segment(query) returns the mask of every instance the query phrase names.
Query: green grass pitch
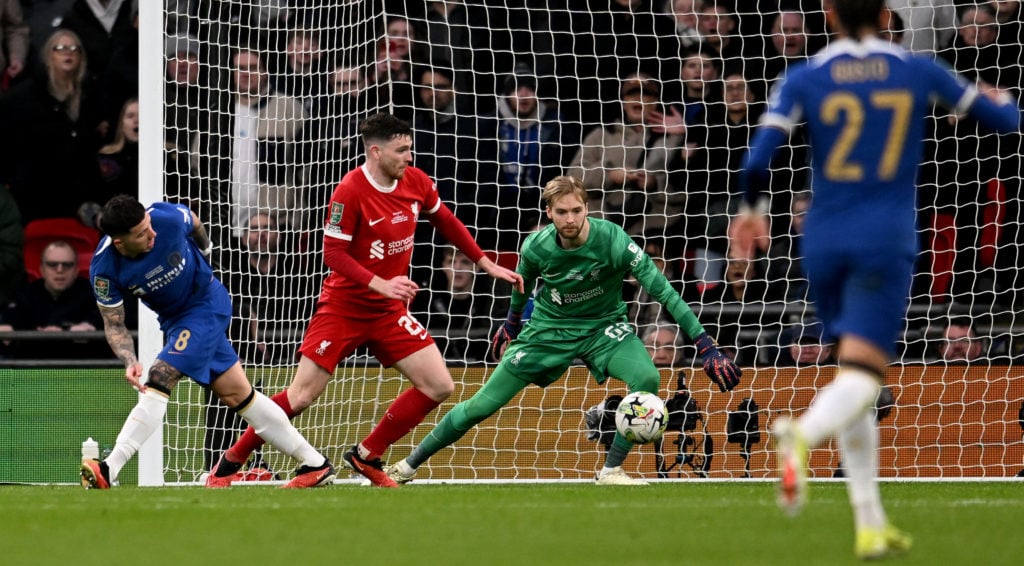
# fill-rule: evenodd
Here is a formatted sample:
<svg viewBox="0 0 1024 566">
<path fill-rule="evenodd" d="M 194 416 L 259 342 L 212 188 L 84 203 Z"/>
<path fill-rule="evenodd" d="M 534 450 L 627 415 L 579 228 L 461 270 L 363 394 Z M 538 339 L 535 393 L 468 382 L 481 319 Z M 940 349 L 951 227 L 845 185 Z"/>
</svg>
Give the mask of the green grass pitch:
<svg viewBox="0 0 1024 566">
<path fill-rule="evenodd" d="M 594 564 L 854 564 L 852 519 L 843 483 L 812 483 L 808 508 L 797 518 L 784 517 L 775 507 L 773 484 L 759 482 L 671 482 L 642 487 L 600 487 L 585 483 L 523 484 L 413 484 L 391 491 L 346 484 L 315 490 L 281 490 L 271 486 L 240 486 L 225 491 L 192 487 L 158 488 L 123 487 L 100 492 L 69 486 L 0 486 L 0 561 L 4 564 L 144 565 L 239 564 L 384 564 L 389 565 Z M 915 536 L 911 553 L 888 560 L 893 564 L 1020 564 L 1024 558 L 1024 486 L 1015 482 L 913 483 L 882 483 L 883 497 L 892 521 Z"/>
</svg>

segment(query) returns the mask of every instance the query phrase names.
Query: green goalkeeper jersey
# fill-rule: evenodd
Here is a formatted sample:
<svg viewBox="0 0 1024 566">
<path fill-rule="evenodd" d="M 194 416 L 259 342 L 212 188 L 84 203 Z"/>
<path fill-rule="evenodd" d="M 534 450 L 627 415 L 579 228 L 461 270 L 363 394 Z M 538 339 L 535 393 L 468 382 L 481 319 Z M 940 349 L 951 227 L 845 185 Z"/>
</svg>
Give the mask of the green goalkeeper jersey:
<svg viewBox="0 0 1024 566">
<path fill-rule="evenodd" d="M 666 307 L 680 327 L 693 339 L 705 331 L 698 319 L 650 258 L 621 227 L 603 219 L 589 218 L 590 230 L 587 241 L 580 248 L 566 249 L 560 246 L 554 225 L 549 225 L 528 237 L 522 247 L 517 271 L 522 275 L 527 286 L 525 295 L 513 290 L 511 309 L 521 313 L 538 278 L 544 282 L 537 295 L 529 325 L 537 329 L 561 329 L 585 332 L 602 330 L 611 323 L 625 321 L 628 309 L 623 297 L 623 284 L 628 274 L 632 274 L 648 293 Z"/>
</svg>

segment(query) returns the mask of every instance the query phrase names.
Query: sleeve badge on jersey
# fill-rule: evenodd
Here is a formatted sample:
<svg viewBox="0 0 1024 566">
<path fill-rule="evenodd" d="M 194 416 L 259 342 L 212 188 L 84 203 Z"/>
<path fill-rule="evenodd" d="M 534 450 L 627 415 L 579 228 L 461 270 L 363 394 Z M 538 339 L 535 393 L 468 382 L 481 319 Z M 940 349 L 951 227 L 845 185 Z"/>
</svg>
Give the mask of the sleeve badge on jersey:
<svg viewBox="0 0 1024 566">
<path fill-rule="evenodd" d="M 94 289 L 97 296 L 103 299 L 108 299 L 110 292 L 110 283 L 108 279 L 100 277 L 95 277 L 93 284 Z"/>
<path fill-rule="evenodd" d="M 340 224 L 343 215 L 344 205 L 343 203 L 333 202 L 331 204 L 329 219 L 329 224 L 336 226 Z"/>
</svg>

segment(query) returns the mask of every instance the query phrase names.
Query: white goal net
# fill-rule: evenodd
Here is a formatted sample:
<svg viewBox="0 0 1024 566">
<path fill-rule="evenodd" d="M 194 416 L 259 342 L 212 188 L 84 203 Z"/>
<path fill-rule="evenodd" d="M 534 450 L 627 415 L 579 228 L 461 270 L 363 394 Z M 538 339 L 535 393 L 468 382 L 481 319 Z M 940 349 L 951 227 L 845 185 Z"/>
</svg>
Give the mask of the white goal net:
<svg viewBox="0 0 1024 566">
<path fill-rule="evenodd" d="M 627 461 L 628 470 L 650 477 L 764 478 L 774 474 L 767 429 L 775 416 L 800 413 L 836 370 L 829 348 L 820 344 L 800 265 L 800 228 L 808 194 L 807 154 L 799 133 L 775 163 L 771 188 L 773 246 L 765 257 L 749 264 L 729 259 L 724 227 L 739 203 L 736 172 L 767 94 L 781 72 L 829 43 L 820 1 L 506 0 L 259 2 L 165 1 L 161 29 L 143 21 L 143 33 L 160 33 L 164 76 L 141 86 L 142 100 L 162 97 L 162 173 L 148 199 L 186 202 L 199 214 L 215 239 L 213 263 L 233 294 L 237 315 L 231 332 L 251 379 L 270 396 L 288 385 L 295 368 L 295 353 L 326 274 L 321 252 L 325 205 L 340 176 L 360 163 L 359 120 L 378 111 L 392 112 L 413 125 L 415 164 L 435 178 L 441 197 L 494 257 L 513 266 L 519 242 L 543 218 L 538 188 L 555 174 L 578 175 L 591 192 L 590 212 L 620 223 L 655 258 L 706 327 L 745 369 L 741 386 L 729 394 L 713 393 L 686 338 L 673 336 L 672 320 L 633 281 L 625 284 L 631 319 L 664 367 L 661 393 L 678 411 L 661 446 L 639 446 Z M 1008 477 L 1024 468 L 1021 355 L 1024 299 L 1021 216 L 1021 137 L 989 134 L 935 110 L 919 183 L 920 256 L 899 357 L 887 376 L 892 403 L 879 413 L 882 430 L 881 474 L 890 478 Z M 587 410 L 626 390 L 618 380 L 600 387 L 578 366 L 547 389 L 532 388 L 425 465 L 418 477 L 434 479 L 588 479 L 603 461 L 602 431 L 588 431 Z M 412 309 L 436 338 L 458 386 L 452 398 L 384 456 L 389 462 L 404 457 L 452 405 L 474 393 L 494 366 L 488 357 L 489 336 L 505 315 L 509 291 L 472 272 L 427 223 L 418 235 L 411 275 L 423 288 Z M 1019 2 L 940 0 L 928 3 L 892 2 L 895 41 L 946 60 L 968 77 L 1021 93 Z M 364 437 L 409 382 L 362 351 L 344 361 L 323 396 L 294 421 L 307 438 L 337 464 L 343 451 Z M 237 420 L 194 385 L 183 383 L 175 394 L 163 431 L 162 477 L 165 483 L 195 482 L 242 431 Z M 814 477 L 831 477 L 840 466 L 833 446 L 812 453 Z M 294 464 L 267 446 L 254 465 L 285 473 Z"/>
</svg>

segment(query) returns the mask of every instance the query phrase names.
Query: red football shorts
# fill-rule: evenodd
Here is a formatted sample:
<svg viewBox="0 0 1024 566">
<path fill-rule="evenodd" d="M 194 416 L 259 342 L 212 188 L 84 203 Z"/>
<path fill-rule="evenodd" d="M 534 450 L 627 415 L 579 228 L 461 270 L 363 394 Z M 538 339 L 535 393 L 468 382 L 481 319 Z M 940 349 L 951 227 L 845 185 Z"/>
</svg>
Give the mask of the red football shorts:
<svg viewBox="0 0 1024 566">
<path fill-rule="evenodd" d="M 333 303 L 319 303 L 308 326 L 299 352 L 332 374 L 340 361 L 350 355 L 359 347 L 365 345 L 383 366 L 387 367 L 424 348 L 434 344 L 434 340 L 423 326 L 400 303 L 396 309 L 353 316 Z"/>
</svg>

